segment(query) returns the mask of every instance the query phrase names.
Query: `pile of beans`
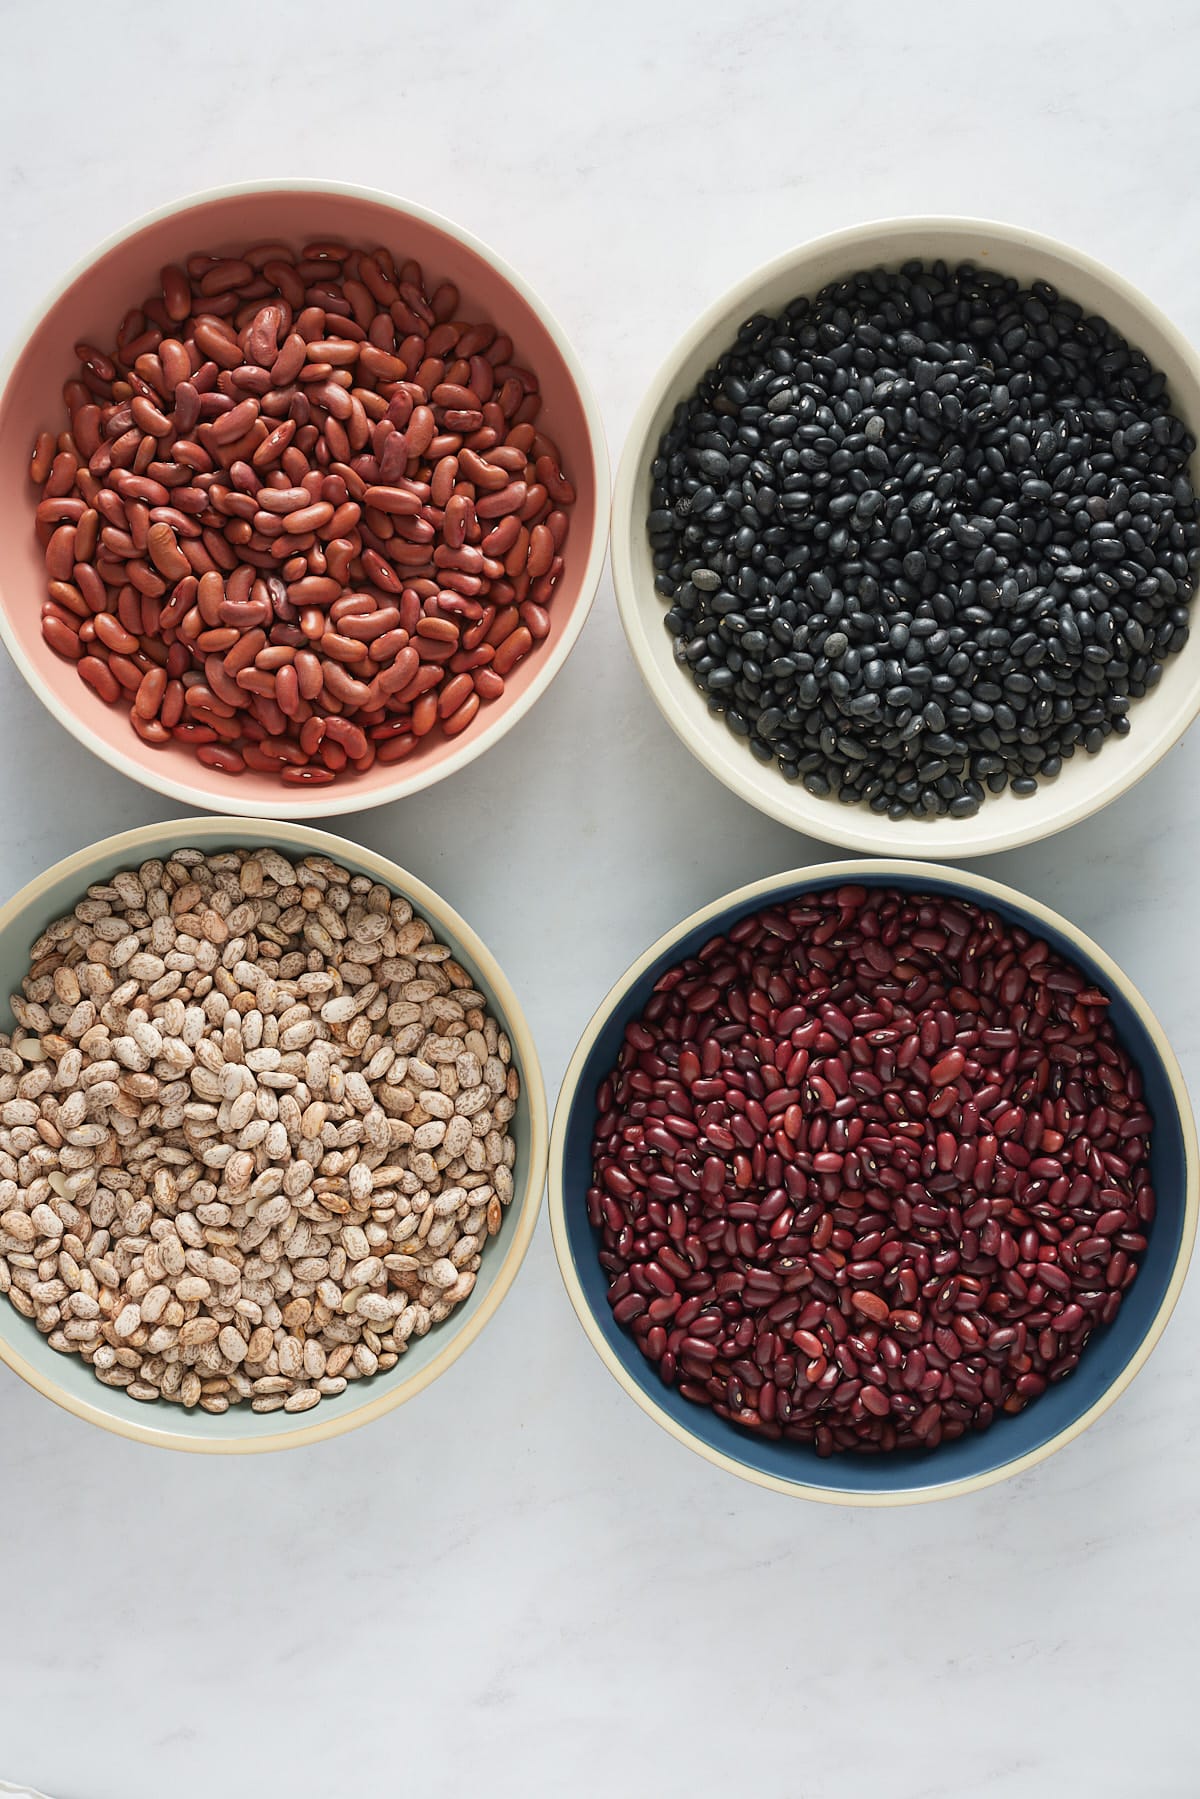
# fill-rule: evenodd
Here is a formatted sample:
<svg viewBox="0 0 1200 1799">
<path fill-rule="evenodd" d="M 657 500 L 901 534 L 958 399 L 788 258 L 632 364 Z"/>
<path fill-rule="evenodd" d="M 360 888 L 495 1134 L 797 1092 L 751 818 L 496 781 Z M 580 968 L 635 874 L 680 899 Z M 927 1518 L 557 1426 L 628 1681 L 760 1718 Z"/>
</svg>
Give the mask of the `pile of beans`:
<svg viewBox="0 0 1200 1799">
<path fill-rule="evenodd" d="M 1108 324 L 1040 281 L 1027 288 L 991 270 L 912 262 L 898 272 L 866 271 L 793 303 L 777 317 L 754 316 L 671 419 L 653 466 L 649 535 L 677 660 L 752 753 L 817 794 L 862 803 L 892 818 L 972 815 L 990 793 L 1030 794 L 1079 748 L 1095 753 L 1109 734 L 1129 731 L 1129 705 L 1159 681 L 1163 659 L 1185 643 L 1200 551 L 1200 525 L 1188 466 L 1196 441 L 1170 409 L 1164 376 Z"/>
<path fill-rule="evenodd" d="M 0 1037 L 0 1292 L 62 1352 L 82 1356 L 101 1381 L 143 1401 L 169 1400 L 217 1414 L 244 1400 L 257 1412 L 301 1412 L 388 1367 L 472 1292 L 483 1251 L 513 1196 L 514 1142 L 508 1131 L 520 1093 L 509 1044 L 466 971 L 405 899 L 319 855 L 293 864 L 271 849 L 210 855 L 184 848 L 97 886 L 34 944 L 12 1035 Z"/>
<path fill-rule="evenodd" d="M 452 283 L 427 291 L 419 264 L 323 241 L 302 250 L 262 243 L 233 258 L 198 254 L 162 270 L 160 292 L 126 315 L 111 353 L 80 343 L 81 374 L 64 385 L 70 428 L 38 436 L 31 464 L 49 589 L 41 620 L 45 639 L 105 701 L 129 706 L 132 729 L 149 745 L 189 744 L 201 762 L 233 776 L 249 768 L 308 786 L 407 757 L 434 731 L 453 739 L 503 693 L 506 677 L 548 635 L 574 489 L 561 471 L 558 447 L 536 427 L 541 398 L 535 374 L 513 362 L 513 341 L 489 323 L 463 320 Z"/>
<path fill-rule="evenodd" d="M 1138 1075 L 1107 1022 L 1107 997 L 1042 941 L 963 900 L 847 885 L 751 914 L 662 976 L 598 1095 L 588 1207 L 613 1312 L 669 1386 L 759 1436 L 811 1442 L 819 1453 L 934 1447 L 1020 1409 L 1074 1369 L 1094 1327 L 1111 1323 L 1135 1274 L 1155 1207 L 1148 1166 L 1152 1126 Z"/>
</svg>

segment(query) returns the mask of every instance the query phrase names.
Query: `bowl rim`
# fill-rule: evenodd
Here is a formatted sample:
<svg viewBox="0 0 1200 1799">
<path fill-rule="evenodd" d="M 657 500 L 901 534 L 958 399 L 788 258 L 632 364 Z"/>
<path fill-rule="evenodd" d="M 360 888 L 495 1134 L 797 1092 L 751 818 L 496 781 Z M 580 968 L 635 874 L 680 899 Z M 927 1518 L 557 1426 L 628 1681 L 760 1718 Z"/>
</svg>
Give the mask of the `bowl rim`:
<svg viewBox="0 0 1200 1799">
<path fill-rule="evenodd" d="M 245 1436 L 198 1436 L 111 1414 L 100 1404 L 65 1391 L 46 1371 L 28 1360 L 6 1335 L 8 1305 L 0 1300 L 0 1359 L 33 1388 L 67 1412 L 127 1439 L 190 1453 L 213 1454 L 255 1454 L 296 1448 L 337 1437 L 379 1418 L 427 1388 L 471 1346 L 510 1290 L 532 1241 L 542 1203 L 548 1152 L 547 1098 L 535 1042 L 523 1010 L 503 970 L 471 925 L 431 887 L 390 859 L 339 836 L 294 822 L 209 814 L 203 817 L 173 819 L 107 836 L 59 860 L 21 888 L 0 910 L 0 934 L 12 925 L 21 911 L 60 879 L 79 877 L 84 886 L 98 857 L 129 856 L 136 864 L 171 844 L 232 842 L 240 847 L 252 845 L 256 824 L 299 854 L 323 854 L 336 861 L 350 856 L 363 870 L 413 903 L 436 928 L 446 926 L 458 937 L 472 963 L 492 988 L 524 1073 L 523 1103 L 529 1108 L 530 1140 L 528 1171 L 520 1195 L 509 1208 L 514 1227 L 492 1283 L 475 1312 L 462 1321 L 431 1361 L 411 1376 L 392 1379 L 404 1360 L 382 1378 L 390 1383 L 367 1402 L 345 1413 L 332 1413 L 271 1437 Z M 240 1422 L 254 1415 L 240 1406 L 230 1412 Z"/>
<path fill-rule="evenodd" d="M 1200 1212 L 1200 1147 L 1185 1079 L 1169 1040 L 1149 1004 L 1117 963 L 1087 933 L 1033 896 L 988 877 L 918 859 L 878 858 L 814 864 L 771 875 L 724 893 L 663 933 L 614 983 L 587 1024 L 563 1076 L 551 1129 L 548 1184 L 551 1231 L 559 1270 L 580 1323 L 607 1370 L 646 1415 L 678 1441 L 719 1468 L 772 1491 L 827 1504 L 866 1507 L 886 1507 L 928 1503 L 978 1492 L 1030 1469 L 1079 1436 L 1115 1402 L 1141 1370 L 1160 1339 L 1181 1292 L 1194 1246 Z M 1061 934 L 1094 963 L 1136 1013 L 1161 1060 L 1179 1117 L 1186 1163 L 1181 1240 L 1162 1303 L 1125 1368 L 1080 1417 L 1037 1448 L 978 1475 L 905 1490 L 846 1491 L 786 1479 L 752 1467 L 696 1437 L 659 1404 L 650 1389 L 633 1379 L 607 1343 L 577 1273 L 568 1235 L 564 1170 L 568 1127 L 587 1060 L 600 1033 L 632 986 L 662 955 L 698 927 L 731 910 L 767 901 L 782 888 L 802 883 L 810 887 L 860 881 L 864 874 L 911 883 L 936 879 L 971 897 L 1024 913 Z"/>
<path fill-rule="evenodd" d="M 494 745 L 525 717 L 562 669 L 580 637 L 598 590 L 607 551 L 611 480 L 610 457 L 601 412 L 582 363 L 560 321 L 531 285 L 490 245 L 441 213 L 382 189 L 342 181 L 278 177 L 201 189 L 143 214 L 80 257 L 26 319 L 0 362 L 0 405 L 30 340 L 49 312 L 98 260 L 151 226 L 198 207 L 248 196 L 276 193 L 311 193 L 367 201 L 416 219 L 456 240 L 503 278 L 529 306 L 553 341 L 578 396 L 591 448 L 596 488 L 595 517 L 577 598 L 557 643 L 541 658 L 529 686 L 478 732 L 465 732 L 458 748 L 426 769 L 400 774 L 385 788 L 362 788 L 353 783 L 317 788 L 311 796 L 290 797 L 285 786 L 271 802 L 277 818 L 294 820 L 347 815 L 404 799 L 467 767 Z M 262 802 L 223 791 L 219 798 L 204 788 L 162 772 L 102 738 L 70 708 L 64 706 L 27 656 L 4 606 L 0 606 L 0 639 L 31 690 L 55 720 L 84 747 L 109 766 L 150 790 L 192 806 L 230 816 L 260 817 Z"/>
<path fill-rule="evenodd" d="M 1031 811 L 1028 823 L 1017 822 L 956 841 L 935 842 L 932 825 L 928 850 L 920 842 L 897 844 L 888 834 L 888 822 L 861 805 L 841 805 L 835 798 L 819 799 L 777 777 L 768 792 L 750 791 L 745 778 L 744 747 L 697 726 L 682 704 L 688 685 L 667 681 L 652 661 L 646 599 L 634 569 L 633 544 L 642 521 L 636 489 L 650 450 L 651 425 L 666 399 L 677 395 L 681 371 L 716 327 L 733 323 L 769 283 L 813 259 L 862 251 L 862 262 L 885 264 L 919 252 L 898 240 L 919 233 L 962 231 L 987 234 L 998 242 L 1059 258 L 1109 290 L 1157 330 L 1200 385 L 1200 353 L 1156 303 L 1117 271 L 1065 241 L 1011 223 L 965 214 L 882 216 L 804 241 L 755 269 L 707 307 L 662 360 L 646 388 L 624 440 L 613 491 L 610 528 L 610 562 L 620 621 L 643 682 L 675 735 L 711 774 L 747 803 L 791 829 L 836 846 L 875 856 L 894 855 L 933 862 L 958 854 L 973 858 L 1031 844 L 1088 819 L 1133 788 L 1174 748 L 1200 714 L 1200 681 L 1196 682 L 1168 729 L 1138 754 L 1114 758 L 1112 774 L 1098 782 L 1095 790 L 1048 819 Z M 969 825 L 986 818 L 986 803 Z"/>
</svg>

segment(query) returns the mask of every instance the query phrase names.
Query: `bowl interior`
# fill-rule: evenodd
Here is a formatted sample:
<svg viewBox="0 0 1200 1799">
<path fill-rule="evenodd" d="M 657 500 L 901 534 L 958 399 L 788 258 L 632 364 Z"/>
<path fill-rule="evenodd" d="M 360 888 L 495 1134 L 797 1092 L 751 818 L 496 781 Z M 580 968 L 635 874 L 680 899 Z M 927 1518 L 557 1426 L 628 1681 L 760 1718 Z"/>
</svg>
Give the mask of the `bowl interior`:
<svg viewBox="0 0 1200 1799">
<path fill-rule="evenodd" d="M 1114 1028 L 1143 1075 L 1148 1103 L 1155 1120 L 1151 1166 L 1159 1206 L 1138 1275 L 1112 1325 L 1094 1333 L 1074 1373 L 1016 1416 L 1002 1416 L 985 1432 L 965 1436 L 928 1453 L 897 1451 L 885 1456 L 842 1454 L 824 1460 L 805 1444 L 761 1441 L 665 1386 L 637 1348 L 633 1336 L 614 1322 L 606 1296 L 607 1279 L 597 1259 L 598 1234 L 590 1227 L 585 1209 L 597 1088 L 615 1063 L 627 1023 L 640 1013 L 663 972 L 769 901 L 764 896 L 734 904 L 673 942 L 621 995 L 590 1048 L 570 1100 L 560 1168 L 565 1243 L 589 1309 L 606 1346 L 627 1377 L 657 1408 L 698 1442 L 760 1475 L 846 1497 L 886 1494 L 916 1496 L 938 1486 L 980 1478 L 1037 1451 L 1079 1421 L 1132 1361 L 1163 1305 L 1188 1229 L 1186 1138 L 1168 1071 L 1141 1016 L 1104 970 L 1071 939 L 1020 908 L 951 881 L 932 868 L 918 877 L 871 874 L 854 867 L 854 881 L 969 898 L 1044 938 L 1111 994 Z M 800 894 L 833 884 L 825 873 L 772 888 L 770 902 L 786 904 Z"/>
<path fill-rule="evenodd" d="M 75 719 L 101 752 L 130 774 L 192 803 L 239 813 L 299 817 L 369 806 L 400 791 L 414 791 L 477 755 L 501 734 L 565 659 L 595 587 L 603 555 L 604 453 L 563 350 L 533 301 L 483 255 L 438 222 L 379 196 L 300 188 L 223 195 L 175 210 L 115 244 L 82 270 L 36 323 L 0 396 L 0 611 L 21 670 L 56 716 Z M 415 257 L 432 280 L 450 279 L 461 289 L 461 316 L 491 320 L 513 337 L 515 359 L 537 371 L 544 399 L 539 423 L 557 442 L 577 493 L 548 639 L 512 671 L 503 695 L 460 740 L 432 736 L 401 764 L 383 765 L 299 797 L 273 777 L 248 770 L 234 781 L 208 769 L 180 744 L 151 749 L 132 733 L 124 707 L 107 707 L 43 641 L 39 619 L 45 584 L 42 554 L 33 531 L 34 490 L 28 480 L 28 460 L 37 430 L 65 428 L 62 383 L 78 370 L 71 346 L 82 338 L 109 349 L 123 313 L 156 290 L 159 267 L 197 250 L 231 253 L 263 239 L 280 239 L 296 247 L 323 236 L 367 247 L 384 244 L 400 258 Z"/>
<path fill-rule="evenodd" d="M 450 1363 L 455 1339 L 493 1309 L 493 1291 L 501 1281 L 506 1288 L 532 1234 L 543 1181 L 544 1102 L 539 1067 L 523 1054 L 524 1027 L 516 1024 L 487 967 L 477 952 L 477 940 L 469 941 L 420 892 L 403 889 L 471 973 L 513 1046 L 513 1061 L 521 1077 L 522 1097 L 510 1128 L 516 1144 L 515 1191 L 500 1230 L 486 1250 L 472 1294 L 424 1337 L 413 1341 L 394 1369 L 351 1383 L 342 1395 L 325 1397 L 310 1414 L 254 1413 L 244 1405 L 217 1416 L 162 1401 L 144 1403 L 100 1382 L 79 1358 L 54 1352 L 33 1324 L 0 1297 L 0 1339 L 43 1380 L 90 1409 L 183 1446 L 254 1440 L 267 1443 L 300 1430 L 316 1436 L 353 1427 L 355 1414 L 377 1407 L 381 1397 L 404 1387 L 420 1385 L 435 1362 Z M 272 846 L 294 861 L 308 853 L 325 853 L 355 872 L 386 880 L 377 859 L 338 838 L 311 832 L 299 843 L 293 827 L 217 818 L 173 821 L 138 832 L 135 847 L 79 856 L 32 898 L 14 901 L 0 916 L 0 1030 L 13 1028 L 9 999 L 27 968 L 29 946 L 51 921 L 72 909 L 89 883 L 106 881 L 118 871 L 182 846 L 207 850 Z"/>
<path fill-rule="evenodd" d="M 787 783 L 775 764 L 762 765 L 709 709 L 685 671 L 675 664 L 646 534 L 651 462 L 675 407 L 731 344 L 741 323 L 755 312 L 777 313 L 793 299 L 867 267 L 898 267 L 910 258 L 974 261 L 1025 282 L 1041 278 L 1108 321 L 1167 375 L 1172 406 L 1194 433 L 1200 432 L 1200 369 L 1193 349 L 1156 308 L 1123 280 L 1075 251 L 1017 228 L 963 220 L 896 220 L 857 228 L 803 247 L 751 277 L 701 319 L 661 371 L 632 428 L 619 472 L 613 510 L 612 566 L 625 629 L 643 674 L 667 720 L 711 772 L 770 816 L 818 838 L 868 852 L 921 857 L 980 855 L 1045 836 L 1102 807 L 1148 772 L 1200 709 L 1200 632 L 1166 662 L 1160 684 L 1132 707 L 1130 735 L 1109 738 L 1095 757 L 1076 752 L 1058 777 L 1027 798 L 990 795 L 974 818 L 893 821 L 864 807 L 810 795 L 801 783 Z M 1193 478 L 1200 486 L 1200 460 L 1193 458 Z"/>
</svg>

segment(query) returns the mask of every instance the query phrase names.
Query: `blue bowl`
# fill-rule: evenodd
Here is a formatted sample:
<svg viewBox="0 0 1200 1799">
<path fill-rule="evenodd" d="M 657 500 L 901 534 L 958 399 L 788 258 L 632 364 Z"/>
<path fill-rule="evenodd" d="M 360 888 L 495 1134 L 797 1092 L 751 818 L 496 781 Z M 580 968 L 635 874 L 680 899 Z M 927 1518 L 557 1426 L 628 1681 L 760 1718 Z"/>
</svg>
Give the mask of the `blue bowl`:
<svg viewBox="0 0 1200 1799">
<path fill-rule="evenodd" d="M 1193 1247 L 1200 1204 L 1200 1168 L 1195 1127 L 1181 1069 L 1152 1011 L 1118 966 L 1082 932 L 1035 900 L 989 879 L 909 861 L 867 860 L 829 864 L 779 875 L 729 893 L 664 935 L 616 983 L 591 1021 L 572 1058 L 556 1108 L 550 1151 L 550 1206 L 553 1235 L 561 1272 L 581 1322 L 606 1365 L 641 1408 L 684 1443 L 717 1464 L 763 1486 L 824 1502 L 877 1505 L 917 1502 L 976 1490 L 1032 1466 L 1081 1433 L 1129 1385 L 1159 1339 L 1180 1292 Z M 586 1216 L 596 1091 L 618 1056 L 626 1024 L 641 1012 L 662 973 L 749 913 L 848 881 L 969 899 L 1046 940 L 1110 995 L 1114 1030 L 1143 1075 L 1146 1099 L 1155 1121 L 1151 1165 L 1158 1206 L 1138 1275 L 1112 1325 L 1094 1332 L 1075 1371 L 1021 1412 L 930 1451 L 820 1457 L 807 1444 L 757 1439 L 663 1384 L 628 1332 L 614 1322 L 606 1296 L 607 1279 L 597 1259 L 597 1237 Z"/>
</svg>

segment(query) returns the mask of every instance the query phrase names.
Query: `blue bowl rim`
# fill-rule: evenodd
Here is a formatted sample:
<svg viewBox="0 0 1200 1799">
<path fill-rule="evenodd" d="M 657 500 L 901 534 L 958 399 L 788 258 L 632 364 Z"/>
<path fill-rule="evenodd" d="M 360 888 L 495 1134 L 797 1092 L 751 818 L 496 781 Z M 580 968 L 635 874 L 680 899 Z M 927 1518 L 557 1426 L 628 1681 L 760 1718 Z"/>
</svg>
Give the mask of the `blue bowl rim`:
<svg viewBox="0 0 1200 1799">
<path fill-rule="evenodd" d="M 1147 1001 L 1112 957 L 1075 924 L 1023 891 L 984 876 L 920 859 L 857 858 L 784 871 L 726 892 L 664 932 L 613 984 L 581 1035 L 562 1081 L 553 1118 L 549 1149 L 548 1204 L 553 1242 L 561 1276 L 576 1314 L 596 1352 L 621 1387 L 649 1417 L 681 1443 L 716 1466 L 762 1487 L 819 1503 L 874 1507 L 925 1503 L 979 1491 L 1024 1472 L 1083 1434 L 1130 1385 L 1159 1341 L 1179 1297 L 1193 1251 L 1200 1214 L 1200 1144 L 1184 1076 L 1168 1038 Z M 721 916 L 758 904 L 764 906 L 782 890 L 800 887 L 815 890 L 865 878 L 915 887 L 939 883 L 953 887 L 976 902 L 1025 915 L 1066 940 L 1095 965 L 1137 1016 L 1160 1060 L 1177 1113 L 1186 1170 L 1182 1226 L 1171 1275 L 1160 1305 L 1132 1356 L 1086 1411 L 1034 1449 L 971 1477 L 902 1490 L 880 1486 L 857 1492 L 784 1478 L 752 1466 L 697 1437 L 658 1403 L 649 1387 L 632 1378 L 606 1340 L 577 1273 L 567 1227 L 565 1163 L 570 1120 L 581 1095 L 582 1076 L 596 1040 L 635 983 L 683 938 Z"/>
</svg>

